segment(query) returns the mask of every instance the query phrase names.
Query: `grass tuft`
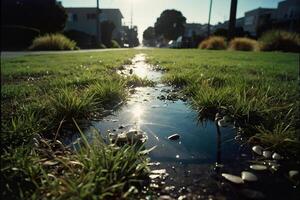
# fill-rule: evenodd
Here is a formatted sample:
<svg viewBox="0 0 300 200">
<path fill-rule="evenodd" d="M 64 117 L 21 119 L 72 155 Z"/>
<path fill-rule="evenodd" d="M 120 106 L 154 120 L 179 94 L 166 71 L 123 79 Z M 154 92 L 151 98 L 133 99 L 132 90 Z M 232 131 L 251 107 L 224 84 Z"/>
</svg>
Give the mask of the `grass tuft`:
<svg viewBox="0 0 300 200">
<path fill-rule="evenodd" d="M 31 46 L 30 45 L 29 50 L 34 50 L 38 51 L 45 50 L 75 50 L 77 49 L 76 44 L 77 43 L 73 41 L 61 34 L 47 34 L 43 36 L 40 36 L 34 39 Z"/>
<path fill-rule="evenodd" d="M 104 81 L 93 84 L 88 88 L 88 92 L 93 98 L 97 105 L 105 108 L 114 106 L 115 105 L 125 100 L 126 96 L 126 92 L 125 85 L 122 80 L 104 80 Z"/>
<path fill-rule="evenodd" d="M 300 35 L 297 33 L 289 32 L 281 30 L 272 30 L 267 32 L 266 32 L 262 35 L 260 39 L 259 39 L 262 44 L 262 50 L 265 51 L 275 51 L 294 52 L 300 52 Z"/>
<path fill-rule="evenodd" d="M 143 147 L 129 146 L 117 147 L 113 144 L 105 144 L 100 138 L 95 136 L 93 142 L 89 144 L 81 131 L 82 139 L 83 142 L 79 151 L 75 152 L 67 148 L 58 141 L 40 139 L 38 148 L 28 148 L 20 147 L 8 152 L 1 154 L 1 183 L 2 197 L 11 199 L 42 199 L 46 197 L 50 199 L 118 199 L 126 197 L 131 198 L 137 195 L 134 191 L 140 191 L 145 184 L 144 181 L 148 177 L 149 169 L 147 165 L 148 161 L 146 155 L 141 154 Z M 99 133 L 94 134 L 99 135 Z"/>
<path fill-rule="evenodd" d="M 228 47 L 229 50 L 248 51 L 259 51 L 260 47 L 259 43 L 255 40 L 247 38 L 235 38 L 231 40 Z"/>
<path fill-rule="evenodd" d="M 226 49 L 226 42 L 224 37 L 214 36 L 212 36 L 208 38 L 201 42 L 199 46 L 200 49 L 217 50 L 221 50 Z"/>
<path fill-rule="evenodd" d="M 90 113 L 95 112 L 98 110 L 93 96 L 85 92 L 81 93 L 75 91 L 69 88 L 58 90 L 54 93 L 49 96 L 50 102 L 50 103 L 49 107 L 53 109 L 54 115 L 56 120 L 60 121 L 64 119 L 69 120 L 73 118 L 77 119 L 80 118 L 86 118 L 88 117 Z"/>
</svg>

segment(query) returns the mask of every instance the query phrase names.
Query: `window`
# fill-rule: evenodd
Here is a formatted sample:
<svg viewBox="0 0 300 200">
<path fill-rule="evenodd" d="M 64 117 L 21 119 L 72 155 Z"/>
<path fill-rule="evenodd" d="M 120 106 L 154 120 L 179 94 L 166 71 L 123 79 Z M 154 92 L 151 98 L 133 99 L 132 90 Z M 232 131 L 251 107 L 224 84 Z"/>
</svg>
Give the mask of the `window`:
<svg viewBox="0 0 300 200">
<path fill-rule="evenodd" d="M 77 14 L 73 14 L 73 19 L 71 19 L 75 22 L 79 21 L 78 20 L 78 18 Z"/>
<path fill-rule="evenodd" d="M 94 13 L 89 13 L 86 15 L 88 20 L 91 19 L 96 19 L 96 14 Z"/>
<path fill-rule="evenodd" d="M 254 24 L 255 18 L 254 16 L 249 16 L 245 18 L 245 25 L 250 25 Z"/>
<path fill-rule="evenodd" d="M 72 13 L 68 13 L 68 17 L 67 21 L 72 22 L 77 22 L 78 20 L 77 14 Z"/>
<path fill-rule="evenodd" d="M 68 17 L 67 21 L 72 22 L 73 13 L 72 15 L 72 13 L 68 13 Z"/>
</svg>

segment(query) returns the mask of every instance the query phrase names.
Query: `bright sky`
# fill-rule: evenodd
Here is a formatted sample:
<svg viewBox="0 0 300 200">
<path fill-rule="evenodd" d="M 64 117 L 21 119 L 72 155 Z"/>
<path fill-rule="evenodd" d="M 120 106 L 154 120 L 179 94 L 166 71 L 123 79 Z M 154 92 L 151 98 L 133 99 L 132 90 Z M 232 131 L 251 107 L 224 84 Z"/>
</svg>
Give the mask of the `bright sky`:
<svg viewBox="0 0 300 200">
<path fill-rule="evenodd" d="M 132 4 L 133 16 L 133 24 L 138 26 L 139 39 L 142 41 L 142 34 L 145 29 L 149 26 L 153 26 L 156 20 L 160 15 L 163 10 L 168 9 L 175 9 L 181 11 L 183 15 L 187 18 L 187 22 L 203 23 L 207 23 L 208 19 L 209 6 L 210 0 L 99 0 L 100 8 L 119 8 L 124 16 L 123 23 L 130 26 L 131 6 Z M 237 17 L 242 17 L 246 11 L 260 7 L 276 8 L 278 3 L 283 0 L 238 0 Z M 231 0 L 213 0 L 211 23 L 214 24 L 228 20 L 229 17 L 230 5 Z M 96 0 L 61 0 L 64 7 L 96 7 Z"/>
</svg>

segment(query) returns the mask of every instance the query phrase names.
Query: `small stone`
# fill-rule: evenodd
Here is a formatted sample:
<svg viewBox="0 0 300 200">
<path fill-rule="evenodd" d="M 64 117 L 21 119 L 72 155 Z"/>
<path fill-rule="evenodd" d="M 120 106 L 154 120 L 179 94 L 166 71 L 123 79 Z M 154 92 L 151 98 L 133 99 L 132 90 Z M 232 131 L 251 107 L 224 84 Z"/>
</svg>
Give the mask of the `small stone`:
<svg viewBox="0 0 300 200">
<path fill-rule="evenodd" d="M 283 159 L 283 157 L 277 153 L 274 153 L 272 156 L 272 157 L 274 160 L 278 160 Z"/>
<path fill-rule="evenodd" d="M 297 170 L 290 170 L 289 172 L 289 176 L 290 178 L 294 178 L 294 177 L 299 175 L 299 171 Z"/>
<path fill-rule="evenodd" d="M 239 184 L 243 184 L 244 182 L 242 178 L 238 176 L 232 175 L 233 174 L 222 173 L 221 175 L 226 179 L 231 182 L 234 183 Z"/>
<path fill-rule="evenodd" d="M 253 145 L 252 150 L 259 155 L 262 155 L 263 148 L 261 146 L 257 145 L 255 146 L 254 147 Z"/>
<path fill-rule="evenodd" d="M 173 198 L 168 195 L 163 195 L 159 197 L 158 200 L 173 200 Z"/>
<path fill-rule="evenodd" d="M 150 173 L 149 178 L 152 179 L 160 178 L 162 176 L 159 174 L 151 174 Z"/>
<path fill-rule="evenodd" d="M 256 175 L 252 173 L 247 171 L 243 171 L 241 174 L 242 179 L 245 181 L 257 181 L 258 179 Z"/>
<path fill-rule="evenodd" d="M 262 165 L 250 165 L 250 168 L 254 170 L 259 170 L 257 171 L 261 170 L 265 170 L 268 168 L 266 166 Z"/>
<path fill-rule="evenodd" d="M 181 137 L 180 136 L 179 134 L 175 134 L 171 135 L 167 138 L 170 140 L 177 140 Z"/>
<path fill-rule="evenodd" d="M 47 161 L 46 161 L 42 164 L 45 166 L 51 166 L 56 165 L 59 163 L 55 161 L 51 161 L 49 160 Z"/>
<path fill-rule="evenodd" d="M 160 169 L 158 170 L 152 170 L 151 173 L 154 174 L 165 174 L 166 173 L 166 169 Z"/>
<path fill-rule="evenodd" d="M 270 151 L 263 151 L 263 153 L 262 153 L 265 158 L 270 158 L 272 156 L 272 152 Z"/>
<path fill-rule="evenodd" d="M 175 189 L 175 186 L 167 186 L 163 189 L 166 190 L 167 192 L 170 191 L 171 191 Z"/>
<path fill-rule="evenodd" d="M 221 127 L 228 127 L 229 125 L 229 123 L 224 119 L 222 119 L 218 121 L 218 126 Z"/>
<path fill-rule="evenodd" d="M 178 200 L 182 200 L 187 199 L 187 196 L 186 195 L 182 195 L 178 197 Z"/>
</svg>

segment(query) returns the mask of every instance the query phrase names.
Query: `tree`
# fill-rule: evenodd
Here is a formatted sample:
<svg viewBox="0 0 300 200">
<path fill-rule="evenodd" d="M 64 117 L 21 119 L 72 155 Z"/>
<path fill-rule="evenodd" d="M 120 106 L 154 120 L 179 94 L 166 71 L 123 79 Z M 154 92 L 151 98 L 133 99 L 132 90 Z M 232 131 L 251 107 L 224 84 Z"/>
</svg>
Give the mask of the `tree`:
<svg viewBox="0 0 300 200">
<path fill-rule="evenodd" d="M 2 25 L 15 25 L 22 26 L 39 29 L 41 33 L 50 33 L 62 31 L 64 29 L 66 20 L 67 20 L 67 15 L 65 9 L 61 5 L 54 0 L 1 0 Z"/>
<path fill-rule="evenodd" d="M 154 46 L 155 46 L 155 41 L 156 37 L 155 35 L 155 31 L 154 27 L 148 27 L 143 33 L 143 37 L 144 43 L 145 45 Z"/>
<path fill-rule="evenodd" d="M 147 40 L 151 40 L 155 39 L 155 31 L 154 27 L 148 27 L 143 33 L 143 39 Z"/>
<path fill-rule="evenodd" d="M 112 35 L 113 31 L 115 28 L 115 26 L 113 22 L 111 21 L 106 20 L 106 21 L 101 22 L 101 26 L 100 24 L 101 30 L 101 39 L 103 44 L 107 47 L 111 47 L 112 45 L 111 40 L 112 42 Z"/>
<path fill-rule="evenodd" d="M 163 35 L 164 38 L 170 40 L 176 40 L 179 36 L 183 35 L 184 31 L 184 25 L 186 21 L 186 19 L 182 14 L 180 11 L 174 10 L 167 10 L 163 11 L 159 18 L 158 17 L 154 27 L 155 28 L 155 32 L 157 36 Z"/>
<path fill-rule="evenodd" d="M 228 41 L 234 37 L 235 35 L 235 30 L 236 18 L 237 4 L 238 0 L 231 0 L 230 16 L 229 22 Z"/>
</svg>

